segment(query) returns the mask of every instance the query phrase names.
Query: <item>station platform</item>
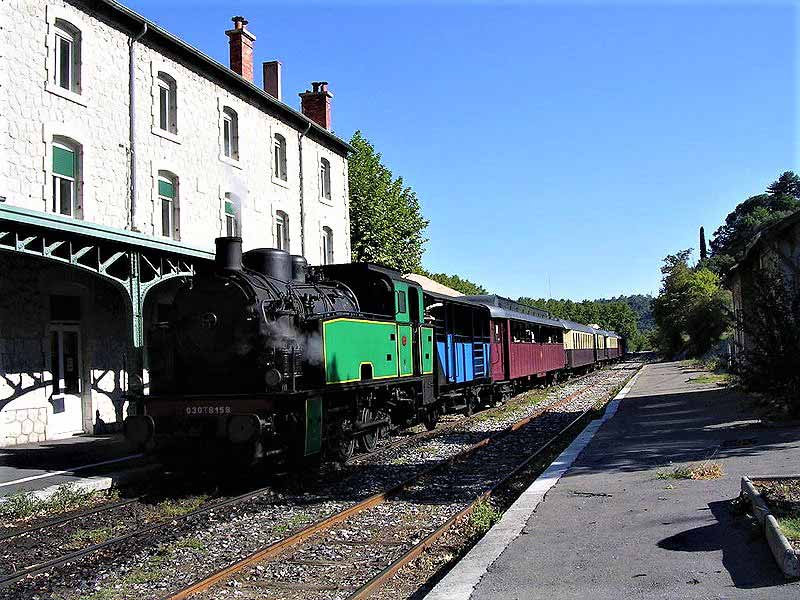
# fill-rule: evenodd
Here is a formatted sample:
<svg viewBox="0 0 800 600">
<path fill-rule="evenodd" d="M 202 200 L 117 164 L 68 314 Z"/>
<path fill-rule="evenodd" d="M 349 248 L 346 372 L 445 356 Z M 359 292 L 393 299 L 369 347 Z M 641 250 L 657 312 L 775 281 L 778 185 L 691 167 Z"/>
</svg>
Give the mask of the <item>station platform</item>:
<svg viewBox="0 0 800 600">
<path fill-rule="evenodd" d="M 126 442 L 121 434 L 94 436 L 76 436 L 59 440 L 18 445 L 0 449 L 0 497 L 24 491 L 36 491 L 67 483 L 83 482 L 108 477 L 121 471 L 139 467 L 145 464 L 145 458 L 139 454 Z"/>
<path fill-rule="evenodd" d="M 700 374 L 683 363 L 659 363 L 646 366 L 618 406 L 616 414 L 599 427 L 577 458 L 545 493 L 530 504 L 523 521 L 499 548 L 494 548 L 515 519 L 512 509 L 431 591 L 426 598 L 456 600 L 539 599 L 558 600 L 590 598 L 594 600 L 659 599 L 800 599 L 800 582 L 787 583 L 775 563 L 761 532 L 733 513 L 729 501 L 738 496 L 741 476 L 784 475 L 800 472 L 800 427 L 765 427 L 755 417 L 747 399 L 731 390 L 690 380 Z M 706 461 L 719 462 L 725 474 L 717 479 L 701 481 L 661 478 L 676 467 Z"/>
</svg>

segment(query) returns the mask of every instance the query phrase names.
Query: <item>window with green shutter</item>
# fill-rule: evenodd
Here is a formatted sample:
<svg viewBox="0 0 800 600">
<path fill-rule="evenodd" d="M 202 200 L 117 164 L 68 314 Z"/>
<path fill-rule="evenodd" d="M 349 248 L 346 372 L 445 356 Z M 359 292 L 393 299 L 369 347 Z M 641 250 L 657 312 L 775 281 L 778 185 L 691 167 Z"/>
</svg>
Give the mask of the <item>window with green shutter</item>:
<svg viewBox="0 0 800 600">
<path fill-rule="evenodd" d="M 54 141 L 52 148 L 52 208 L 53 212 L 68 216 L 78 216 L 77 186 L 78 173 L 77 156 L 76 150 L 64 142 Z"/>
<path fill-rule="evenodd" d="M 159 171 L 158 186 L 158 194 L 161 207 L 161 215 L 162 225 L 161 232 L 164 237 L 172 238 L 176 236 L 176 219 L 177 221 L 175 204 L 176 194 L 176 189 L 175 179 L 168 173 Z"/>
<path fill-rule="evenodd" d="M 159 187 L 159 195 L 163 197 L 174 199 L 175 195 L 174 183 L 170 181 L 163 179 L 159 179 L 158 185 Z"/>
<path fill-rule="evenodd" d="M 53 173 L 61 176 L 73 178 L 75 177 L 75 154 L 72 150 L 59 146 L 53 146 Z"/>
</svg>

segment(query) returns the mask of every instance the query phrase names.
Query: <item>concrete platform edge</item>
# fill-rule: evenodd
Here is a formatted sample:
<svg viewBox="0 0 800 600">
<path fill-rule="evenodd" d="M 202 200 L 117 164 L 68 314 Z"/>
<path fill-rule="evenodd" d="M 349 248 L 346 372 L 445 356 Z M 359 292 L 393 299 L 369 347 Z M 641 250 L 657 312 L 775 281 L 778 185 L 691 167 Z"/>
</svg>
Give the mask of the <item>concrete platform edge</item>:
<svg viewBox="0 0 800 600">
<path fill-rule="evenodd" d="M 128 483 L 145 476 L 163 467 L 154 463 L 153 465 L 146 465 L 116 472 L 103 476 L 91 476 L 81 480 L 52 485 L 42 489 L 28 492 L 32 497 L 42 501 L 49 499 L 61 489 L 67 487 L 75 491 L 89 492 L 94 491 L 102 491 L 110 489 L 116 485 Z M 0 496 L 0 504 L 7 502 L 12 494 Z"/>
<path fill-rule="evenodd" d="M 578 436 L 519 497 L 487 533 L 447 574 L 425 597 L 428 600 L 468 600 L 487 571 L 513 540 L 519 536 L 530 518 L 547 493 L 568 470 L 602 425 L 616 414 L 620 403 L 628 394 L 645 367 L 643 365 L 608 405 L 602 417 L 591 422 Z"/>
</svg>

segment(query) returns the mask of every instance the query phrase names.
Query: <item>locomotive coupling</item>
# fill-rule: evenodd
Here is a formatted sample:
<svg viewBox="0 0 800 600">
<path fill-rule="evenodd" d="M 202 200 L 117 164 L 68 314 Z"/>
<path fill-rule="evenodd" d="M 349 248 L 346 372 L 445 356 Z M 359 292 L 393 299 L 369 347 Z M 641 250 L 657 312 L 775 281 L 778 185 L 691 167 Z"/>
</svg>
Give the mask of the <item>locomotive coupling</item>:
<svg viewBox="0 0 800 600">
<path fill-rule="evenodd" d="M 138 446 L 147 444 L 154 437 L 155 424 L 153 418 L 147 415 L 133 415 L 127 417 L 124 422 L 124 430 L 125 438 L 130 442 Z"/>
<path fill-rule="evenodd" d="M 228 418 L 227 425 L 227 436 L 230 442 L 238 444 L 248 442 L 257 439 L 261 436 L 264 425 L 262 421 L 257 415 L 249 414 L 244 414 L 240 415 L 233 415 Z"/>
</svg>

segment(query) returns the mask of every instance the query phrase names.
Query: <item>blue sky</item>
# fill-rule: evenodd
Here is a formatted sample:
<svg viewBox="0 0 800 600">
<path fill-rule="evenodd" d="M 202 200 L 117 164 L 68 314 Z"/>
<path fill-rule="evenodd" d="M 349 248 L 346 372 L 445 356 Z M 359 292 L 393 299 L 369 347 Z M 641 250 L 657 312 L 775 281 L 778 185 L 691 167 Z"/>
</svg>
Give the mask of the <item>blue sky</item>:
<svg viewBox="0 0 800 600">
<path fill-rule="evenodd" d="M 531 3 L 254 2 L 157 2 L 137 0 L 125 3 L 227 65 L 227 30 L 232 14 L 244 14 L 257 37 L 255 58 L 258 84 L 261 62 L 277 58 L 284 63 L 284 101 L 298 107 L 298 94 L 313 80 L 329 80 L 333 98 L 333 129 L 346 140 L 359 128 L 383 155 L 386 164 L 417 191 L 430 224 L 424 264 L 430 270 L 460 274 L 508 296 L 592 298 L 621 294 L 657 292 L 663 256 L 697 244 L 697 229 L 703 224 L 709 236 L 738 202 L 761 191 L 784 170 L 797 169 L 796 8 L 788 3 Z"/>
</svg>

